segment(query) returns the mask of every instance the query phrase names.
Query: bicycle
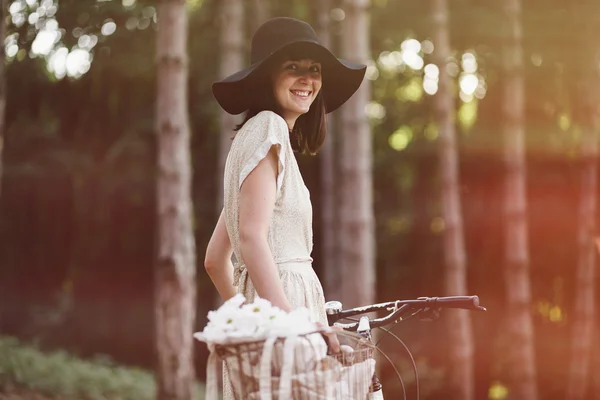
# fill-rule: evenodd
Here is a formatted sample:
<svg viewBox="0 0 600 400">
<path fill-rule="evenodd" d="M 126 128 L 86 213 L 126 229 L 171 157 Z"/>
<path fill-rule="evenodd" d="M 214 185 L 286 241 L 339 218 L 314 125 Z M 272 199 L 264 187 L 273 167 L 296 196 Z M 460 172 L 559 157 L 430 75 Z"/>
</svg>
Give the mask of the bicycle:
<svg viewBox="0 0 600 400">
<path fill-rule="evenodd" d="M 411 300 L 400 300 L 358 307 L 344 310 L 340 301 L 329 301 L 325 305 L 329 326 L 337 326 L 348 332 L 356 332 L 363 340 L 363 344 L 379 351 L 393 367 L 400 381 L 402 387 L 404 400 L 406 400 L 406 389 L 398 370 L 390 358 L 373 343 L 371 333 L 372 329 L 379 328 L 391 335 L 403 346 L 411 360 L 415 376 L 416 398 L 418 400 L 420 396 L 417 367 L 411 352 L 401 339 L 388 329 L 386 327 L 419 315 L 424 316 L 429 320 L 436 319 L 443 308 L 450 308 L 482 311 L 486 311 L 485 307 L 480 306 L 478 296 L 452 296 L 448 297 L 422 297 Z M 383 386 L 374 372 L 373 374 L 367 400 L 383 400 Z M 371 319 L 365 314 L 384 310 L 389 312 L 388 316 Z M 342 320 L 349 320 L 354 321 L 349 323 L 338 322 Z M 358 320 L 351 318 L 362 314 Z"/>
</svg>

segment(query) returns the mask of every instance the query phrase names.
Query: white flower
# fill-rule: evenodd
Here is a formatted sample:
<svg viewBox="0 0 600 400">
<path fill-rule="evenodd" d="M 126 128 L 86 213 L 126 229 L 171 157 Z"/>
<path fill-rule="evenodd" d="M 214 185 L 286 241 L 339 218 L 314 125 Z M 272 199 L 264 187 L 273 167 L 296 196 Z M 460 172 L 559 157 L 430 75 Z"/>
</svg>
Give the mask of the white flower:
<svg viewBox="0 0 600 400">
<path fill-rule="evenodd" d="M 232 326 L 234 320 L 239 313 L 239 309 L 235 309 L 222 309 L 218 311 L 209 311 L 208 315 L 209 325 L 225 327 L 228 326 Z"/>
<path fill-rule="evenodd" d="M 224 303 L 219 309 L 208 313 L 208 323 L 202 332 L 197 333 L 193 336 L 199 340 L 209 343 L 225 343 L 243 340 L 261 340 L 271 336 L 287 337 L 293 335 L 305 334 L 316 330 L 317 326 L 311 321 L 308 309 L 304 308 L 299 308 L 287 313 L 271 304 L 268 300 L 257 297 L 252 303 L 245 303 L 244 295 L 238 294 Z"/>
<path fill-rule="evenodd" d="M 219 310 L 225 308 L 232 308 L 239 309 L 246 300 L 246 299 L 243 294 L 238 293 L 233 297 L 227 300 L 219 309 Z"/>
</svg>

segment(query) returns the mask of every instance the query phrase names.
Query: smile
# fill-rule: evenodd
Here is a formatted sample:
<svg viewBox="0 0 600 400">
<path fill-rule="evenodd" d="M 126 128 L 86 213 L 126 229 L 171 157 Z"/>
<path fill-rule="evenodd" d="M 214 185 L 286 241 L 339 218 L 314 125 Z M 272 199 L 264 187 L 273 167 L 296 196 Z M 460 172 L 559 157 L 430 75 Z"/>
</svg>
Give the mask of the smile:
<svg viewBox="0 0 600 400">
<path fill-rule="evenodd" d="M 312 93 L 311 91 L 293 90 L 290 91 L 296 96 L 303 98 L 308 98 Z"/>
</svg>

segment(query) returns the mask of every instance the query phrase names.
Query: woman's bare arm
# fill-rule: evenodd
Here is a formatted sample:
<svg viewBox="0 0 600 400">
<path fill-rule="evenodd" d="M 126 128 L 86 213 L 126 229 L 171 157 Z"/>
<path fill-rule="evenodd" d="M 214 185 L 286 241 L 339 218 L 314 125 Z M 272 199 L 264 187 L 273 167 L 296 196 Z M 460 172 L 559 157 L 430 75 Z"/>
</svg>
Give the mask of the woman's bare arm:
<svg viewBox="0 0 600 400">
<path fill-rule="evenodd" d="M 276 198 L 276 183 L 278 164 L 275 146 L 269 152 L 269 153 L 247 177 L 242 184 L 240 191 L 239 218 L 240 245 L 242 256 L 250 277 L 258 295 L 268 300 L 274 305 L 285 311 L 290 311 L 291 307 L 283 289 L 276 264 L 268 244 L 267 238 Z"/>
<path fill-rule="evenodd" d="M 212 281 L 223 300 L 225 301 L 232 297 L 236 294 L 236 290 L 233 284 L 233 267 L 231 262 L 232 250 L 230 239 L 226 230 L 223 212 L 222 211 L 216 226 L 208 245 L 205 257 L 204 265 L 207 272 Z"/>
</svg>

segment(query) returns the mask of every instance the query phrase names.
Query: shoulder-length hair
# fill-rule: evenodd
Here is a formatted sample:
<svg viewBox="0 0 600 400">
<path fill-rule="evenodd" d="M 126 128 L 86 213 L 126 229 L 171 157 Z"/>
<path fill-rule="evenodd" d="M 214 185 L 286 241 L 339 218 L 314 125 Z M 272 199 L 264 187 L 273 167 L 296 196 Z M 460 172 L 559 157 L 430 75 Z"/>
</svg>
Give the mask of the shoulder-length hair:
<svg viewBox="0 0 600 400">
<path fill-rule="evenodd" d="M 308 154 L 315 155 L 323 144 L 326 136 L 326 108 L 321 89 L 311 105 L 308 112 L 299 116 L 295 123 L 292 131 L 290 131 L 290 139 L 294 151 L 304 154 Z M 282 113 L 274 96 L 272 80 L 269 74 L 265 73 L 257 82 L 252 88 L 248 88 L 248 93 L 252 93 L 252 105 L 246 112 L 243 122 L 235 128 L 237 132 L 247 121 L 262 111 L 273 111 L 282 117 Z M 268 68 L 269 73 L 273 68 Z"/>
</svg>

